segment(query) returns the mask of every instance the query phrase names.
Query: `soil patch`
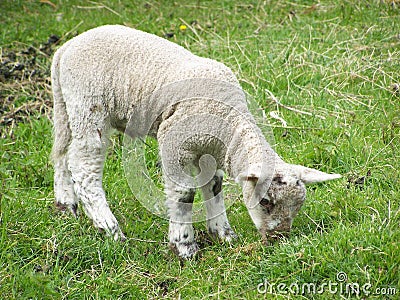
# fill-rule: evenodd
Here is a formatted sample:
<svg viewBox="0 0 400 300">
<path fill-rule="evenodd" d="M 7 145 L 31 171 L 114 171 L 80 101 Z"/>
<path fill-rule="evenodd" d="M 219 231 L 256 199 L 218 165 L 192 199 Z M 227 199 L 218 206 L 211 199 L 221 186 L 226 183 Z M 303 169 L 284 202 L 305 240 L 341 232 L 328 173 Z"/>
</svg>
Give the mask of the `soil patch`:
<svg viewBox="0 0 400 300">
<path fill-rule="evenodd" d="M 26 121 L 33 116 L 46 116 L 50 118 L 52 106 L 51 93 L 50 71 L 51 57 L 54 52 L 59 41 L 59 37 L 55 35 L 51 35 L 46 42 L 38 46 L 30 45 L 29 46 L 16 42 L 9 48 L 0 48 L 0 133 L 2 137 L 12 134 L 12 128 L 19 122 Z"/>
</svg>

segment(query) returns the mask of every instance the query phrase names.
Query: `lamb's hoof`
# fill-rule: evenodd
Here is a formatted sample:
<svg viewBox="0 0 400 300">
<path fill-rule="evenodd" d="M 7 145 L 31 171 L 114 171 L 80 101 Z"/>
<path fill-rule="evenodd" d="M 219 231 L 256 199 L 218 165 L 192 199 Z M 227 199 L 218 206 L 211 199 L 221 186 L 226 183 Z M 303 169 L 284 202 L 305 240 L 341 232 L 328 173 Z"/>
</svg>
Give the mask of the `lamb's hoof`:
<svg viewBox="0 0 400 300">
<path fill-rule="evenodd" d="M 113 237 L 114 241 L 118 241 L 123 243 L 124 242 L 126 241 L 126 237 L 125 236 L 122 232 L 121 230 L 117 230 L 119 231 L 113 235 Z"/>
<path fill-rule="evenodd" d="M 228 242 L 232 242 L 238 238 L 237 234 L 230 228 L 228 229 L 226 229 L 220 237 L 223 241 Z"/>
<path fill-rule="evenodd" d="M 211 229 L 210 228 L 208 229 L 210 234 L 214 239 L 218 239 L 224 242 L 232 242 L 238 238 L 237 234 L 229 227 L 225 227 L 216 229 L 215 228 Z"/>
<path fill-rule="evenodd" d="M 112 238 L 115 241 L 119 241 L 123 242 L 126 241 L 126 238 L 122 232 L 117 221 L 113 215 L 111 217 L 102 219 L 97 218 L 99 219 L 94 220 L 94 225 L 100 232 L 104 232 L 107 236 Z"/>
<path fill-rule="evenodd" d="M 169 246 L 172 251 L 180 258 L 185 260 L 193 258 L 195 255 L 199 250 L 198 244 L 195 241 L 191 242 L 169 243 Z"/>
<path fill-rule="evenodd" d="M 109 237 L 111 237 L 114 241 L 118 242 L 124 242 L 126 241 L 126 237 L 125 236 L 118 226 L 116 228 L 110 229 L 106 229 L 98 227 L 99 232 L 104 233 Z"/>
<path fill-rule="evenodd" d="M 77 204 L 75 203 L 70 204 L 62 203 L 55 201 L 54 204 L 57 209 L 58 210 L 63 213 L 65 213 L 69 212 L 75 217 L 77 217 Z"/>
</svg>

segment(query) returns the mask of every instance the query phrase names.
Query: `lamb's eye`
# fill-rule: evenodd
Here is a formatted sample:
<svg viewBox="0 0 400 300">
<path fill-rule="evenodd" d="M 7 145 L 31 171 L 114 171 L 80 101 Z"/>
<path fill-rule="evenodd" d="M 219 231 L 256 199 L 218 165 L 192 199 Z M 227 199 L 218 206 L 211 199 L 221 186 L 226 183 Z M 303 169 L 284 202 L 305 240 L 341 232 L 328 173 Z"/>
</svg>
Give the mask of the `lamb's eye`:
<svg viewBox="0 0 400 300">
<path fill-rule="evenodd" d="M 271 200 L 270 202 L 270 200 L 266 198 L 262 198 L 260 202 L 261 205 L 264 206 L 270 205 Z"/>
<path fill-rule="evenodd" d="M 265 209 L 266 209 L 267 213 L 271 213 L 270 212 L 275 205 L 272 201 L 266 198 L 262 198 L 259 203 L 260 203 L 261 206 Z"/>
</svg>

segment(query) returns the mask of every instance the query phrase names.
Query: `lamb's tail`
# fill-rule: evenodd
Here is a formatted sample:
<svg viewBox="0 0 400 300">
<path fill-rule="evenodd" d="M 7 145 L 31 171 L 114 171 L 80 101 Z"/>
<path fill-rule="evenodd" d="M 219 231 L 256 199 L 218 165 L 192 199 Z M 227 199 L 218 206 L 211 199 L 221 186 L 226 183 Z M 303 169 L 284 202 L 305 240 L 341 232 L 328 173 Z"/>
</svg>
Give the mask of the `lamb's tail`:
<svg viewBox="0 0 400 300">
<path fill-rule="evenodd" d="M 60 70 L 60 60 L 65 48 L 64 44 L 55 54 L 53 58 L 51 69 L 51 74 L 53 97 L 53 120 L 54 124 L 53 135 L 54 141 L 51 156 L 53 162 L 56 161 L 66 153 L 68 148 L 71 141 L 71 130 L 69 124 L 65 101 L 64 100 L 59 80 Z"/>
</svg>

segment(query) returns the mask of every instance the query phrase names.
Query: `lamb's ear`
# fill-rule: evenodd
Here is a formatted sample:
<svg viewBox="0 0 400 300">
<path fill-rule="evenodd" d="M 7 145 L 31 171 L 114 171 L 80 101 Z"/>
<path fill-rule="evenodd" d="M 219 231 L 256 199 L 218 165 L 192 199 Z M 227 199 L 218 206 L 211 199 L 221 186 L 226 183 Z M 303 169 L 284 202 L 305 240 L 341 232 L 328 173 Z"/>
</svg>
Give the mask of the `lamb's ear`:
<svg viewBox="0 0 400 300">
<path fill-rule="evenodd" d="M 236 184 L 237 183 L 241 183 L 245 181 L 250 181 L 257 182 L 261 175 L 261 171 L 260 166 L 250 166 L 248 170 L 245 172 L 240 173 L 235 179 Z"/>
<path fill-rule="evenodd" d="M 296 169 L 299 175 L 301 180 L 306 184 L 316 183 L 341 178 L 341 174 L 330 174 L 319 171 L 318 170 L 302 166 L 297 165 L 293 165 L 292 168 Z"/>
<path fill-rule="evenodd" d="M 235 178 L 235 182 L 238 183 L 240 183 L 244 181 L 252 181 L 257 182 L 259 178 L 257 175 L 253 174 L 247 174 L 241 173 Z"/>
</svg>

